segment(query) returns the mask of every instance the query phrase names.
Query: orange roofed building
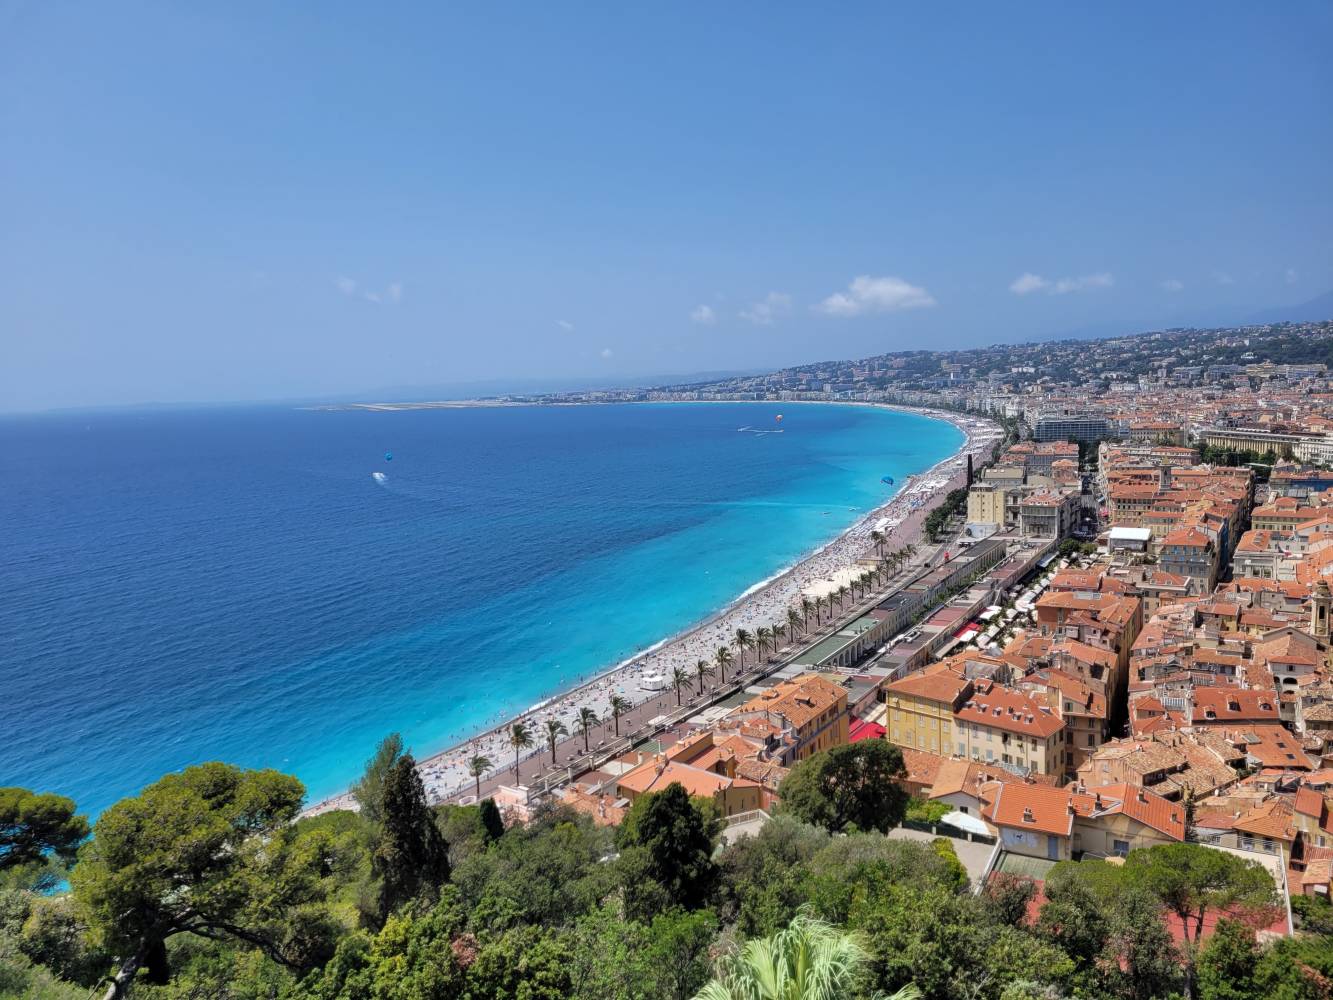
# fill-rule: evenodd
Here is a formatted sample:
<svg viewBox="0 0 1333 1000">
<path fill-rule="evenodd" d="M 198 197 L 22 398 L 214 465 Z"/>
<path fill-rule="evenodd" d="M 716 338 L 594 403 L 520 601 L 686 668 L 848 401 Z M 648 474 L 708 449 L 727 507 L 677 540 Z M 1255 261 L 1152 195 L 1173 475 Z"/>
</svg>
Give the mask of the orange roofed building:
<svg viewBox="0 0 1333 1000">
<path fill-rule="evenodd" d="M 657 754 L 620 776 L 616 783 L 618 795 L 631 803 L 642 795 L 663 791 L 672 784 L 680 784 L 691 797 L 710 798 L 716 805 L 721 815 L 726 817 L 763 808 L 763 789 L 759 783 L 743 778 L 737 778 L 690 764 L 668 759 L 664 754 Z"/>
<path fill-rule="evenodd" d="M 785 680 L 762 692 L 733 711 L 728 719 L 739 720 L 762 718 L 782 725 L 785 737 L 782 763 L 788 765 L 835 746 L 849 743 L 849 715 L 846 689 L 817 674 L 808 673 L 798 677 Z"/>
</svg>

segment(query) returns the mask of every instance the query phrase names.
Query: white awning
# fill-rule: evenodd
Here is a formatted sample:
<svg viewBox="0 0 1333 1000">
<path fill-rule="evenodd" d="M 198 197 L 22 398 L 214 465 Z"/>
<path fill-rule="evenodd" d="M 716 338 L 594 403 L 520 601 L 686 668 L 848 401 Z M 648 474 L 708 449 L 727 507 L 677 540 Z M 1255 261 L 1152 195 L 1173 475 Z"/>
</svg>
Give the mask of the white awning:
<svg viewBox="0 0 1333 1000">
<path fill-rule="evenodd" d="M 983 821 L 976 817 L 960 811 L 956 810 L 947 814 L 939 821 L 943 824 L 948 825 L 968 833 L 983 835 L 988 835 L 992 832 Z"/>
</svg>

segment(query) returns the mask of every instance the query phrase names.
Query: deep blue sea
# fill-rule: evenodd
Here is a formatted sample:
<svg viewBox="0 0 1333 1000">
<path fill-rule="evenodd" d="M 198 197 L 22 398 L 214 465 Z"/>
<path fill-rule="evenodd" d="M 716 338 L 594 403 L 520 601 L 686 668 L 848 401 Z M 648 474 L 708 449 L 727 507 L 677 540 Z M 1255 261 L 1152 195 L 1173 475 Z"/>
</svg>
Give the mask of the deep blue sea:
<svg viewBox="0 0 1333 1000">
<path fill-rule="evenodd" d="M 302 778 L 313 800 L 343 789 L 384 734 L 397 729 L 419 755 L 442 748 L 502 712 L 515 712 L 699 620 L 835 534 L 890 494 L 880 479 L 924 470 L 961 445 L 953 425 L 913 415 L 838 405 L 652 404 L 367 412 L 257 408 L 127 411 L 0 419 L 0 782 L 71 794 L 91 814 L 175 768 L 209 759 L 280 768 Z"/>
</svg>

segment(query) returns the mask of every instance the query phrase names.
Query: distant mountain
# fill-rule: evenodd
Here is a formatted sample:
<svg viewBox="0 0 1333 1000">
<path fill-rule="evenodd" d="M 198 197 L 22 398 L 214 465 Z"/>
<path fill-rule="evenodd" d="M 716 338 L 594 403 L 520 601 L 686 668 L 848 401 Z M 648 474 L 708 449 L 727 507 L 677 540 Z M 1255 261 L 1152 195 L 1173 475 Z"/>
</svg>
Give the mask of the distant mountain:
<svg viewBox="0 0 1333 1000">
<path fill-rule="evenodd" d="M 1251 323 L 1302 322 L 1320 321 L 1333 319 L 1333 290 L 1298 305 L 1267 309 L 1254 314 L 1247 318 L 1246 322 Z"/>
</svg>

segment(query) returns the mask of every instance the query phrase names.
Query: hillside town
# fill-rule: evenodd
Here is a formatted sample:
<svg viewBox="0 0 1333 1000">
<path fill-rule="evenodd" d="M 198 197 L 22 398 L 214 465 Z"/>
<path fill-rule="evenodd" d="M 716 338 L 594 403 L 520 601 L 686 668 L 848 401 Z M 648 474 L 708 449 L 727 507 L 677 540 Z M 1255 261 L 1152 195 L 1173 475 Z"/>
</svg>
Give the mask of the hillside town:
<svg viewBox="0 0 1333 1000">
<path fill-rule="evenodd" d="M 1271 874 L 1286 903 L 1257 932 L 1281 936 L 1293 931 L 1291 897 L 1328 897 L 1333 876 L 1333 662 L 1330 658 L 1333 556 L 1333 426 L 1333 323 L 1171 332 L 1104 341 L 1010 346 L 959 352 L 914 352 L 701 385 L 611 395 L 616 399 L 838 400 L 901 404 L 971 414 L 993 422 L 990 453 L 967 475 L 965 495 L 932 498 L 946 520 L 911 560 L 882 546 L 861 558 L 861 572 L 892 562 L 893 573 L 830 613 L 830 626 L 806 642 L 795 626 L 724 699 L 701 695 L 661 722 L 648 743 L 625 742 L 533 784 L 501 785 L 495 800 L 520 818 L 547 793 L 607 824 L 618 823 L 637 798 L 673 783 L 714 802 L 732 840 L 760 830 L 780 803 L 780 783 L 795 764 L 831 747 L 879 738 L 901 748 L 913 806 L 893 837 L 950 837 L 975 886 L 1016 874 L 1040 885 L 1053 864 L 1075 858 L 1122 859 L 1137 848 L 1188 841 L 1258 863 Z"/>
</svg>

